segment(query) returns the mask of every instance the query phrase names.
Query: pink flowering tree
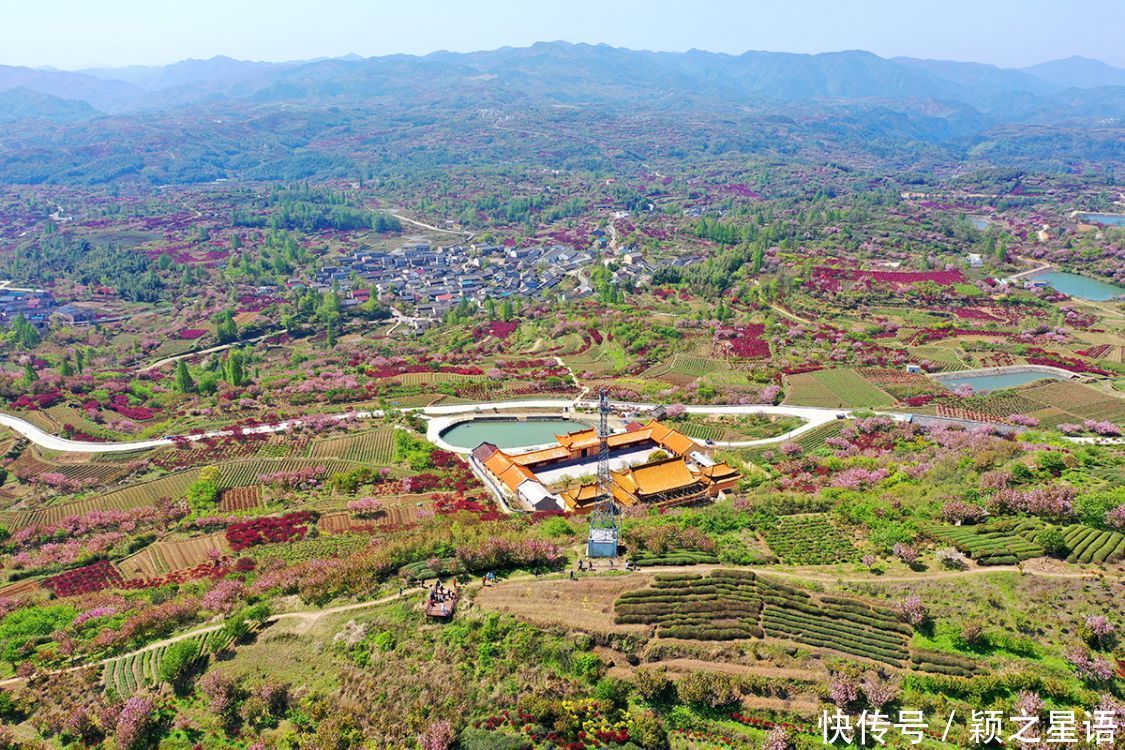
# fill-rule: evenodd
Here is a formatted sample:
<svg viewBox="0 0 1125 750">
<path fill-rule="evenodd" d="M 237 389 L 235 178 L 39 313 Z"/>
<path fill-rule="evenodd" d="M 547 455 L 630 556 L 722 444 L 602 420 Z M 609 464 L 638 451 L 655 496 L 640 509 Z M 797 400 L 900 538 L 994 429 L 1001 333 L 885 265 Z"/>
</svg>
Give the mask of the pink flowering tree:
<svg viewBox="0 0 1125 750">
<path fill-rule="evenodd" d="M 1106 525 L 1113 529 L 1120 531 L 1125 531 L 1125 503 L 1107 512 L 1104 518 Z"/>
<path fill-rule="evenodd" d="M 762 750 L 793 750 L 794 747 L 791 733 L 786 729 L 782 727 L 775 727 L 768 733 L 762 746 Z"/>
<path fill-rule="evenodd" d="M 898 698 L 900 690 L 898 685 L 883 675 L 875 674 L 869 674 L 861 681 L 860 686 L 869 705 L 876 710 L 880 710 Z"/>
<path fill-rule="evenodd" d="M 919 628 L 924 625 L 928 618 L 928 614 L 921 597 L 916 594 L 912 594 L 904 599 L 895 603 L 893 609 L 900 620 L 916 628 Z"/>
<path fill-rule="evenodd" d="M 860 688 L 855 679 L 848 675 L 840 673 L 834 673 L 829 677 L 828 686 L 828 697 L 836 706 L 842 709 L 854 704 L 859 699 Z"/>
<path fill-rule="evenodd" d="M 1088 615 L 1083 622 L 1080 631 L 1091 646 L 1101 650 L 1108 650 L 1114 645 L 1116 638 L 1116 628 L 1113 622 L 1104 615 Z"/>
<path fill-rule="evenodd" d="M 133 696 L 126 700 L 116 723 L 115 735 L 117 746 L 121 750 L 131 750 L 145 746 L 153 724 L 154 706 L 152 699 L 146 696 Z"/>
<path fill-rule="evenodd" d="M 438 720 L 428 725 L 418 738 L 422 750 L 448 750 L 454 745 L 455 735 L 451 722 L 447 720 Z"/>
<path fill-rule="evenodd" d="M 1092 654 L 1087 648 L 1076 648 L 1067 652 L 1066 657 L 1078 676 L 1089 682 L 1098 683 L 1108 683 L 1114 678 L 1114 668 L 1110 661 L 1101 655 Z"/>
<path fill-rule="evenodd" d="M 917 548 L 900 542 L 895 544 L 893 548 L 894 555 L 907 565 L 913 567 L 918 561 L 920 554 Z"/>
</svg>

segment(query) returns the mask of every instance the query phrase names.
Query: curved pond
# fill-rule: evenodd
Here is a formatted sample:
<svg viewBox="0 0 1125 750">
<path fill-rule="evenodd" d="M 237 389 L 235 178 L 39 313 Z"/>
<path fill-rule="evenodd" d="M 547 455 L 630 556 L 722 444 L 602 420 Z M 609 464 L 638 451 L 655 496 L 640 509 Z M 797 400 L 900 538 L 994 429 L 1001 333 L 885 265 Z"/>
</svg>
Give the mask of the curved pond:
<svg viewBox="0 0 1125 750">
<path fill-rule="evenodd" d="M 1125 226 L 1125 214 L 1081 213 L 1079 216 L 1081 220 L 1098 224 L 1110 226 Z"/>
<path fill-rule="evenodd" d="M 489 442 L 503 449 L 524 447 L 554 443 L 556 435 L 587 429 L 590 425 L 571 420 L 561 419 L 549 419 L 521 421 L 480 418 L 458 423 L 441 433 L 441 438 L 450 445 L 461 448 L 473 449 L 483 442 Z"/>
<path fill-rule="evenodd" d="M 1107 282 L 1076 274 L 1059 271 L 1051 271 L 1032 278 L 1036 281 L 1044 281 L 1057 290 L 1069 296 L 1094 301 L 1105 301 L 1121 295 L 1125 295 L 1125 289 Z"/>
<path fill-rule="evenodd" d="M 946 376 L 933 376 L 948 389 L 963 385 L 969 385 L 975 393 L 982 393 L 1011 388 L 1044 379 L 1061 380 L 1066 378 L 1056 373 L 1030 370 L 1017 370 L 1005 372 L 973 374 L 960 376 L 953 374 Z"/>
</svg>

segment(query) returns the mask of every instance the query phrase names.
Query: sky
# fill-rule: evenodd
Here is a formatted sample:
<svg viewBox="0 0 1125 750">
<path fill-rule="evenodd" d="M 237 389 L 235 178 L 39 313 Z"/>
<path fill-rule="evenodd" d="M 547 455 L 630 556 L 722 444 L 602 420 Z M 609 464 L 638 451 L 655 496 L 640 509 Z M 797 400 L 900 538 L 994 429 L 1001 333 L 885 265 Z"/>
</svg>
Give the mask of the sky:
<svg viewBox="0 0 1125 750">
<path fill-rule="evenodd" d="M 87 67 L 165 64 L 188 58 L 206 58 L 221 54 L 242 59 L 281 61 L 345 55 L 423 54 L 438 50 L 471 51 L 557 40 L 606 44 L 637 49 L 681 51 L 693 48 L 737 54 L 751 49 L 808 53 L 862 48 L 885 57 L 906 56 L 981 62 L 1014 68 L 1079 54 L 1125 68 L 1125 0 L 697 0 L 202 0 L 0 0 L 0 64 L 80 69 Z"/>
</svg>

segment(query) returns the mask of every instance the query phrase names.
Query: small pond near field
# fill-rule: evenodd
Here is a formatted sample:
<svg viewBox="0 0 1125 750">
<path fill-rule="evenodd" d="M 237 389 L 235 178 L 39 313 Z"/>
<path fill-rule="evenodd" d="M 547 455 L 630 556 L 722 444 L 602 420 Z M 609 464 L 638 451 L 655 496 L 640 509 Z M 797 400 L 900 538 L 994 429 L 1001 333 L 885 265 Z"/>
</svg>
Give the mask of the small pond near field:
<svg viewBox="0 0 1125 750">
<path fill-rule="evenodd" d="M 1005 372 L 962 375 L 953 374 L 934 376 L 944 386 L 951 389 L 961 385 L 969 385 L 975 393 L 982 393 L 1015 387 L 1043 379 L 1061 380 L 1065 377 L 1056 373 L 1028 370 L 1014 370 Z"/>
<path fill-rule="evenodd" d="M 590 429 L 590 425 L 571 420 L 561 419 L 551 419 L 520 421 L 480 418 L 461 422 L 444 431 L 441 436 L 444 441 L 453 446 L 462 448 L 473 449 L 483 442 L 489 442 L 500 448 L 505 449 L 548 444 L 555 442 L 555 436 L 581 430 Z"/>
<path fill-rule="evenodd" d="M 1125 288 L 1107 282 L 1076 274 L 1059 271 L 1051 271 L 1046 273 L 1033 276 L 1032 281 L 1044 281 L 1057 290 L 1072 297 L 1094 301 L 1105 301 L 1121 295 L 1125 295 Z"/>
<path fill-rule="evenodd" d="M 1084 213 L 1079 215 L 1081 221 L 1104 225 L 1113 226 L 1125 226 L 1125 214 Z"/>
</svg>

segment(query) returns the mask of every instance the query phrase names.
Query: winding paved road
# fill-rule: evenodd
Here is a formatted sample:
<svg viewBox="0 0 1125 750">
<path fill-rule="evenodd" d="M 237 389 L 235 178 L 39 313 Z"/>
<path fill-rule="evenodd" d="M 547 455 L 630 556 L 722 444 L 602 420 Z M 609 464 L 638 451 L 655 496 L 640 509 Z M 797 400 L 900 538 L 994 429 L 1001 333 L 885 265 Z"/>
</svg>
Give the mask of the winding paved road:
<svg viewBox="0 0 1125 750">
<path fill-rule="evenodd" d="M 450 417 L 482 415 L 495 412 L 534 409 L 549 409 L 564 412 L 577 409 L 595 410 L 598 402 L 587 400 L 539 399 L 410 408 L 400 411 L 417 412 L 430 419 L 426 437 L 439 446 L 450 451 L 465 454 L 468 450 L 445 444 L 439 434 L 456 420 Z M 799 417 L 807 423 L 780 436 L 755 440 L 712 443 L 719 447 L 750 447 L 787 441 L 838 418 L 852 416 L 852 410 L 784 405 L 715 405 L 686 407 L 688 414 L 717 415 L 736 415 L 767 414 Z M 78 441 L 56 436 L 19 417 L 0 413 L 0 425 L 8 428 L 41 447 L 53 451 L 83 453 L 117 453 L 151 449 L 174 444 L 172 436 L 139 441 L 111 442 Z M 295 418 L 276 423 L 240 428 L 223 429 L 184 435 L 179 438 L 191 442 L 212 438 L 230 437 L 236 434 L 270 434 L 284 432 L 307 424 L 308 418 Z M 327 415 L 317 414 L 316 418 L 340 421 L 365 419 L 384 416 L 382 410 L 361 410 Z M 644 411 L 654 409 L 657 404 L 630 402 L 610 402 L 616 410 Z M 1070 437 L 1075 443 L 1125 444 L 1125 438 Z M 900 421 L 908 420 L 914 415 L 907 413 L 878 412 Z"/>
</svg>

